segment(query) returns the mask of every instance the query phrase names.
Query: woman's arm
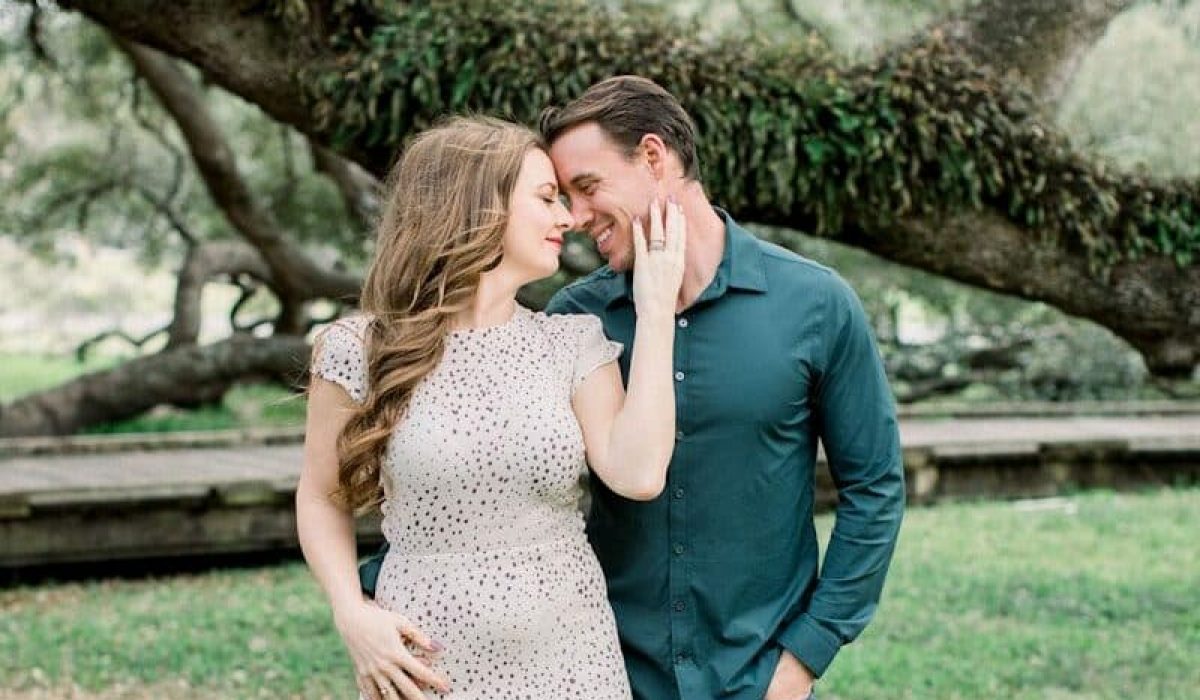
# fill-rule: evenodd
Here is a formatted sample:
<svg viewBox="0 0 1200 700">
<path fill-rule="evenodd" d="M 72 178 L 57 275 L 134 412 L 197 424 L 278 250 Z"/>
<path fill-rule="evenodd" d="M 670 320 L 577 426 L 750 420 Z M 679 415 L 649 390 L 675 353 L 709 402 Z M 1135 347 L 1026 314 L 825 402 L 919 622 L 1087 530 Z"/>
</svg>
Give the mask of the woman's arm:
<svg viewBox="0 0 1200 700">
<path fill-rule="evenodd" d="M 389 685 L 399 691 L 401 699 L 422 700 L 426 698 L 413 680 L 445 691 L 448 687 L 446 679 L 412 655 L 402 641 L 406 638 L 432 652 L 441 651 L 433 642 L 402 615 L 385 610 L 363 599 L 356 570 L 356 550 L 353 514 L 332 497 L 338 486 L 336 440 L 354 410 L 354 404 L 345 390 L 336 384 L 314 376 L 311 383 L 307 412 L 303 467 L 296 494 L 297 528 L 301 547 L 310 569 L 329 600 L 336 626 L 354 662 L 360 689 L 367 698 L 380 698 L 379 689 Z"/>
<path fill-rule="evenodd" d="M 640 221 L 634 221 L 634 289 L 637 317 L 627 393 L 623 390 L 618 366 L 612 361 L 587 376 L 575 391 L 572 404 L 582 429 L 590 467 L 613 492 L 633 500 L 650 500 L 658 496 L 665 486 L 667 469 L 673 451 L 675 427 L 675 402 L 672 370 L 675 310 L 683 273 L 685 226 L 681 209 L 675 203 L 667 203 L 664 223 L 657 201 L 651 207 L 650 241 L 664 241 L 662 250 L 649 250 Z"/>
</svg>

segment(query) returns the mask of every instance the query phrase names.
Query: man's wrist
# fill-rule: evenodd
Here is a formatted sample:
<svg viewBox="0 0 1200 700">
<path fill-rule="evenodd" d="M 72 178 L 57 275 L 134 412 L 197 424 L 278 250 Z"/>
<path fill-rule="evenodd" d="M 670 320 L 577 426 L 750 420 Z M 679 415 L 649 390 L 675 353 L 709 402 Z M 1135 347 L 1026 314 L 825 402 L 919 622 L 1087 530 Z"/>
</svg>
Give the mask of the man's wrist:
<svg viewBox="0 0 1200 700">
<path fill-rule="evenodd" d="M 802 614 L 776 636 L 776 642 L 785 649 L 803 665 L 815 679 L 822 675 L 841 648 L 840 640 L 831 632 L 822 627 L 809 614 Z"/>
</svg>

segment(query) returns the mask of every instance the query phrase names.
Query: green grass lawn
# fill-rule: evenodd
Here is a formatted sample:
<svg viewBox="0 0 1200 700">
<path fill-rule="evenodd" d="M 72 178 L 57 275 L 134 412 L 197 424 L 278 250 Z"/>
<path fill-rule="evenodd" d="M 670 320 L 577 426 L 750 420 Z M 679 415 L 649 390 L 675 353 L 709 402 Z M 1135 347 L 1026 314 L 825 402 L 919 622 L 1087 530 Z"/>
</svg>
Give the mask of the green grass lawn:
<svg viewBox="0 0 1200 700">
<path fill-rule="evenodd" d="M 823 697 L 847 700 L 886 698 L 1194 698 L 1200 654 L 1200 550 L 1195 541 L 1200 489 L 1136 494 L 1093 493 L 1071 498 L 1067 509 L 1026 513 L 1010 503 L 950 505 L 910 510 L 878 617 L 861 639 L 842 652 L 821 684 Z M 18 588 L 0 592 L 0 696 L 25 699 L 61 697 L 148 698 L 353 698 L 350 669 L 319 593 L 302 564 L 138 581 L 107 581 Z"/>
<path fill-rule="evenodd" d="M 120 358 L 90 358 L 82 364 L 68 356 L 9 353 L 0 353 L 0 401 L 8 401 L 34 391 L 48 388 L 86 372 L 113 366 Z"/>
</svg>

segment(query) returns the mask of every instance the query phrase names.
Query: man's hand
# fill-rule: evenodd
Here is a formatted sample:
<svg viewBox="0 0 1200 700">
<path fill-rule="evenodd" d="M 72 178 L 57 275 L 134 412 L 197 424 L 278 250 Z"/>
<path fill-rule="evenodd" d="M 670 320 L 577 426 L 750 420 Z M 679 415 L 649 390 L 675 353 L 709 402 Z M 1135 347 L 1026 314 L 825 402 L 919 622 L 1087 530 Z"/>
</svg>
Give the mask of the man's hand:
<svg viewBox="0 0 1200 700">
<path fill-rule="evenodd" d="M 806 700 L 811 693 L 815 679 L 812 673 L 791 653 L 787 649 L 783 649 L 771 681 L 768 687 L 764 700 Z"/>
</svg>

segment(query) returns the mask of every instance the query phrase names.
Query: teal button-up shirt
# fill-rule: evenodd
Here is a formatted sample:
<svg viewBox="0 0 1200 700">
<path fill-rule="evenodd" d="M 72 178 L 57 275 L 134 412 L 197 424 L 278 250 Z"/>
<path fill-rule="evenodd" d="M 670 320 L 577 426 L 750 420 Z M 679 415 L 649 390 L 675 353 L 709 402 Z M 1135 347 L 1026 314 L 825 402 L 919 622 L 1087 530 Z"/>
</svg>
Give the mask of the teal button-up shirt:
<svg viewBox="0 0 1200 700">
<path fill-rule="evenodd" d="M 641 700 L 736 698 L 762 700 L 783 647 L 820 675 L 841 647 L 861 633 L 874 613 L 897 538 L 904 504 L 903 470 L 893 401 L 865 313 L 853 291 L 831 270 L 756 238 L 720 211 L 726 222 L 726 246 L 715 278 L 692 306 L 677 316 L 674 347 L 677 439 L 664 492 L 651 502 L 638 502 L 619 497 L 594 478 L 588 534 L 603 568 L 635 697 Z M 605 267 L 556 293 L 546 310 L 551 313 L 590 313 L 599 316 L 609 337 L 632 349 L 635 324 L 631 277 Z M 839 494 L 836 522 L 822 569 L 813 523 L 814 477 L 818 440 L 823 444 Z M 620 357 L 621 374 L 628 380 L 629 352 Z"/>
</svg>

